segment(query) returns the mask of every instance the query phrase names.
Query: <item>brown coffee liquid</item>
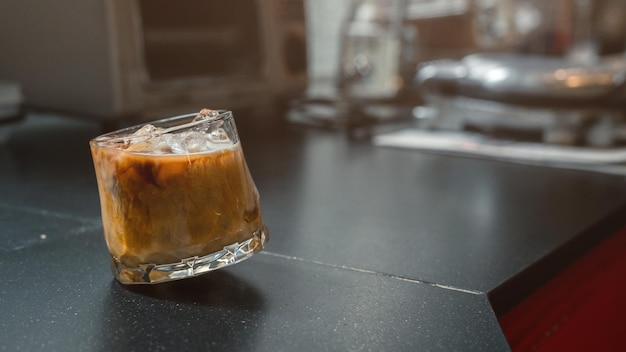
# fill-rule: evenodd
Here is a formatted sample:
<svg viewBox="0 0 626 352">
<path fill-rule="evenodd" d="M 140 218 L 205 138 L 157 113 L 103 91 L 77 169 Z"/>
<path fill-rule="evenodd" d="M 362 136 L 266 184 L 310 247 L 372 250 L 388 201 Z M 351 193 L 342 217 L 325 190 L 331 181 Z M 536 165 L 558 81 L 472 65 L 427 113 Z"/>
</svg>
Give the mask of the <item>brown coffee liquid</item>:
<svg viewBox="0 0 626 352">
<path fill-rule="evenodd" d="M 185 155 L 153 155 L 132 153 L 120 149 L 91 147 L 97 176 L 106 241 L 112 255 L 123 264 L 129 267 L 136 267 L 140 264 L 165 264 L 176 263 L 185 258 L 210 254 L 220 250 L 225 246 L 250 239 L 252 233 L 263 226 L 260 212 L 259 197 L 246 165 L 240 144 L 214 152 Z"/>
</svg>

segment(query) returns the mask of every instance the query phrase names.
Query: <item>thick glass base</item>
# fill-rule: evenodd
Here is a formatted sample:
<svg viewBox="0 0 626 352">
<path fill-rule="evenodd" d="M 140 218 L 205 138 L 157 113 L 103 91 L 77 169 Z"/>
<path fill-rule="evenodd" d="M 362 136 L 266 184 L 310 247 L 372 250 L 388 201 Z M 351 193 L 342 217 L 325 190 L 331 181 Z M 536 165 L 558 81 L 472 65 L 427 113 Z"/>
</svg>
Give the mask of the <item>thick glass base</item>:
<svg viewBox="0 0 626 352">
<path fill-rule="evenodd" d="M 124 284 L 151 284 L 172 281 L 197 276 L 201 274 L 240 262 L 250 257 L 261 250 L 269 239 L 269 234 L 266 227 L 264 226 L 253 233 L 252 237 L 242 243 L 236 243 L 226 246 L 222 250 L 200 257 L 196 256 L 184 259 L 177 263 L 167 264 L 141 264 L 136 267 L 128 267 L 123 264 L 115 257 L 111 255 L 112 270 L 117 280 Z"/>
</svg>

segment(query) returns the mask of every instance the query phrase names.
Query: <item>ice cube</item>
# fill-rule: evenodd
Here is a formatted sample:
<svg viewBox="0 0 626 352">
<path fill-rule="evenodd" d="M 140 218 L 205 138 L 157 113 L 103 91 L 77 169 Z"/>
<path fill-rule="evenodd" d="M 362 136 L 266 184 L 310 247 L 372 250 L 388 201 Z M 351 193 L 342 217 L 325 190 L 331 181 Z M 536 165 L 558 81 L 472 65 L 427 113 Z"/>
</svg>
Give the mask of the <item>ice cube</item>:
<svg viewBox="0 0 626 352">
<path fill-rule="evenodd" d="M 208 139 L 210 143 L 220 145 L 228 144 L 232 144 L 231 140 L 226 132 L 223 128 L 218 128 L 208 133 Z"/>
<path fill-rule="evenodd" d="M 148 141 L 160 135 L 162 129 L 156 127 L 150 124 L 146 124 L 130 135 L 124 138 L 124 145 L 129 147 L 129 150 L 132 146 L 136 149 L 143 146 Z"/>
<path fill-rule="evenodd" d="M 202 132 L 189 131 L 189 132 L 176 133 L 172 134 L 164 134 L 151 140 L 149 143 L 142 147 L 143 151 L 158 154 L 183 154 L 196 153 L 210 150 L 210 146 L 207 143 L 207 139 Z"/>
<path fill-rule="evenodd" d="M 149 125 L 145 125 L 125 139 L 126 150 L 131 152 L 155 154 L 179 154 L 181 155 L 193 153 L 209 152 L 218 149 L 220 149 L 233 144 L 225 130 L 221 128 L 219 128 L 207 133 L 204 128 L 200 129 L 176 133 Z"/>
<path fill-rule="evenodd" d="M 130 147 L 128 150 L 138 152 L 154 154 L 185 154 L 186 150 L 184 143 L 182 139 L 179 135 L 175 134 L 164 134 L 155 137 L 139 145 Z"/>
<path fill-rule="evenodd" d="M 208 143 L 208 139 L 205 133 L 196 131 L 190 131 L 184 138 L 183 142 L 187 152 L 190 153 L 194 153 L 210 151 L 212 146 Z"/>
<path fill-rule="evenodd" d="M 141 153 L 146 152 L 151 150 L 151 143 L 148 141 L 141 141 L 143 142 L 133 143 L 127 146 L 125 150 L 129 152 L 137 152 Z"/>
<path fill-rule="evenodd" d="M 202 109 L 193 120 L 194 122 L 198 121 L 211 120 L 219 116 L 219 112 L 216 110 L 206 109 Z"/>
<path fill-rule="evenodd" d="M 178 134 L 168 134 L 164 136 L 164 142 L 167 147 L 164 147 L 164 152 L 168 153 L 179 154 L 186 154 L 187 152 L 184 140 L 186 133 L 180 133 Z"/>
<path fill-rule="evenodd" d="M 151 137 L 159 134 L 162 129 L 161 129 L 150 124 L 146 124 L 140 128 L 131 135 L 131 137 L 142 136 L 144 136 Z"/>
</svg>

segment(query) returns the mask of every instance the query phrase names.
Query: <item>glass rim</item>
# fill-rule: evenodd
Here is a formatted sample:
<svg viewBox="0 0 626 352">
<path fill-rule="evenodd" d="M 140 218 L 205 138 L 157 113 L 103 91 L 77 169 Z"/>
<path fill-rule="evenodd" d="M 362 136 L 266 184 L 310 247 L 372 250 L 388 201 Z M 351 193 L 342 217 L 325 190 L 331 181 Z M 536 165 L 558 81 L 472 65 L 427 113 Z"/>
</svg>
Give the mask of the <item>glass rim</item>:
<svg viewBox="0 0 626 352">
<path fill-rule="evenodd" d="M 93 138 L 90 142 L 95 144 L 101 147 L 101 143 L 118 143 L 128 141 L 128 140 L 144 138 L 150 135 L 148 132 L 140 134 L 133 135 L 131 131 L 136 131 L 147 125 L 151 125 L 166 124 L 177 120 L 181 120 L 198 116 L 199 112 L 194 112 L 160 119 L 126 127 L 105 133 Z M 216 110 L 211 110 L 218 112 L 218 115 L 210 117 L 204 119 L 192 120 L 189 122 L 164 128 L 159 134 L 164 134 L 174 132 L 191 128 L 205 124 L 210 124 L 222 121 L 229 118 L 232 118 L 232 110 L 227 110 L 218 109 Z"/>
</svg>

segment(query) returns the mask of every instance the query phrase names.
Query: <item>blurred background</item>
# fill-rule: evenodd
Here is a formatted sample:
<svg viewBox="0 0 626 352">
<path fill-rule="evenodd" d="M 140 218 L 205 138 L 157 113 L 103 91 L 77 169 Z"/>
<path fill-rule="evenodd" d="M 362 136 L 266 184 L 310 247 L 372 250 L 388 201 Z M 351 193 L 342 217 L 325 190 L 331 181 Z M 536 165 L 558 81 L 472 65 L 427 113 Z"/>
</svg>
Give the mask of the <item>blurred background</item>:
<svg viewBox="0 0 626 352">
<path fill-rule="evenodd" d="M 233 0 L 226 2 L 190 0 L 175 3 L 165 0 L 60 0 L 50 3 L 33 0 L 8 0 L 0 2 L 0 122 L 16 122 L 27 111 L 53 111 L 99 121 L 110 127 L 121 121 L 149 120 L 198 110 L 203 107 L 264 110 L 292 124 L 360 132 L 378 145 L 537 161 L 616 165 L 626 161 L 621 147 L 626 139 L 624 116 L 626 68 L 626 0 L 275 0 Z M 515 141 L 504 149 L 501 141 Z"/>
</svg>

